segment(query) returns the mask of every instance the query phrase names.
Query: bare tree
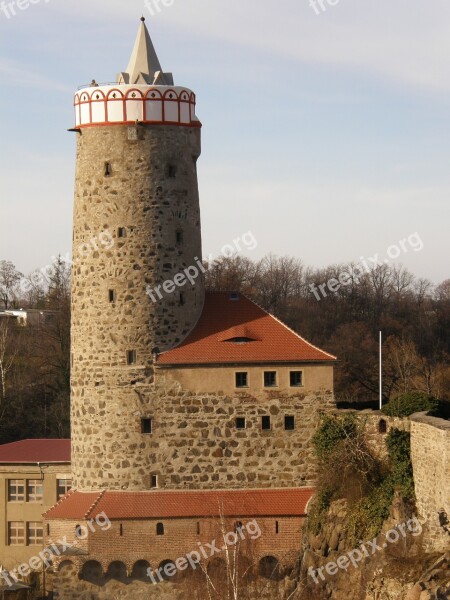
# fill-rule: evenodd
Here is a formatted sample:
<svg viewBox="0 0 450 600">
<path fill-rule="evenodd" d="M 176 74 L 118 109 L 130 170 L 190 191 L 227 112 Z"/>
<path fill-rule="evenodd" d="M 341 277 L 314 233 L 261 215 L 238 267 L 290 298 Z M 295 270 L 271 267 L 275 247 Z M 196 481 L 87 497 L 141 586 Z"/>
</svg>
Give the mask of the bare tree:
<svg viewBox="0 0 450 600">
<path fill-rule="evenodd" d="M 11 326 L 8 318 L 0 319 L 0 417 L 3 415 L 6 408 L 8 376 L 13 367 L 17 352 L 17 347 L 14 343 L 11 331 Z"/>
<path fill-rule="evenodd" d="M 15 267 L 13 263 L 9 261 L 2 260 L 0 263 L 0 300 L 3 302 L 5 309 L 9 309 L 10 304 L 14 304 L 16 297 L 16 293 L 18 285 L 23 276 Z"/>
</svg>

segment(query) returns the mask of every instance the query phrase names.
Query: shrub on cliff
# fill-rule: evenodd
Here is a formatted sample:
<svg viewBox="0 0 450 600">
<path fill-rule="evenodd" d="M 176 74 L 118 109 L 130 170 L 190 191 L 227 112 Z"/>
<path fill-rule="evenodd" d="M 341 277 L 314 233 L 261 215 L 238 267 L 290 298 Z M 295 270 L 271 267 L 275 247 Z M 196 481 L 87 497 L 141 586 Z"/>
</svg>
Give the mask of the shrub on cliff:
<svg viewBox="0 0 450 600">
<path fill-rule="evenodd" d="M 385 415 L 395 417 L 407 417 L 417 412 L 438 412 L 442 403 L 436 398 L 423 392 L 415 391 L 402 394 L 391 400 L 383 407 L 382 411 Z"/>
</svg>

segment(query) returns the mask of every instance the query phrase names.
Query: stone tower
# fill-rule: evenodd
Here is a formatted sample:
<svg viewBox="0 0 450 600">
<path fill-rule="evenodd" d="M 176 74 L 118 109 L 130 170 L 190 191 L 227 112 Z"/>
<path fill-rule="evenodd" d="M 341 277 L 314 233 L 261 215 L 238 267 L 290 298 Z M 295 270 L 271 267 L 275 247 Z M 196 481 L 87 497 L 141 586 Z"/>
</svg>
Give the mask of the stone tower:
<svg viewBox="0 0 450 600">
<path fill-rule="evenodd" d="M 175 346 L 183 340 L 199 319 L 204 303 L 203 273 L 201 267 L 201 233 L 196 162 L 200 154 L 200 123 L 195 114 L 196 95 L 188 88 L 174 86 L 172 75 L 162 70 L 143 18 L 128 68 L 120 74 L 116 84 L 98 85 L 95 81 L 75 94 L 77 156 L 74 213 L 74 261 L 72 277 L 72 458 L 74 485 L 78 490 L 114 489 L 145 490 L 151 488 L 149 438 L 144 435 L 151 426 L 140 409 L 152 388 L 154 355 Z"/>
</svg>

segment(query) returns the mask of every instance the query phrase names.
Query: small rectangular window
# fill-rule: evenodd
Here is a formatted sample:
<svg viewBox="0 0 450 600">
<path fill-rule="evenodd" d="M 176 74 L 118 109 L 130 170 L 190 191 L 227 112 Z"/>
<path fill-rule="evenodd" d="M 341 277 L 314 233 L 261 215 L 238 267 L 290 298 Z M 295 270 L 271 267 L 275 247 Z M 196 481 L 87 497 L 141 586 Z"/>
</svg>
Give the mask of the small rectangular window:
<svg viewBox="0 0 450 600">
<path fill-rule="evenodd" d="M 246 419 L 243 417 L 237 417 L 236 420 L 236 429 L 237 429 L 241 430 L 246 429 Z"/>
<path fill-rule="evenodd" d="M 185 294 L 182 292 L 180 292 L 179 297 L 179 302 L 180 306 L 184 306 L 185 304 Z"/>
<path fill-rule="evenodd" d="M 69 492 L 72 486 L 72 480 L 70 479 L 57 479 L 57 495 L 58 499 L 60 499 L 66 494 Z"/>
<path fill-rule="evenodd" d="M 279 521 L 275 521 L 275 533 L 278 534 L 279 534 Z"/>
<path fill-rule="evenodd" d="M 277 385 L 277 373 L 274 371 L 265 371 L 264 374 L 264 387 L 276 387 Z"/>
<path fill-rule="evenodd" d="M 27 545 L 42 545 L 43 541 L 43 524 L 40 522 L 28 522 L 27 525 Z"/>
<path fill-rule="evenodd" d="M 27 498 L 28 502 L 42 502 L 43 498 L 43 480 L 27 480 Z"/>
<path fill-rule="evenodd" d="M 151 488 L 158 488 L 158 476 L 156 475 L 151 475 Z"/>
<path fill-rule="evenodd" d="M 111 176 L 112 172 L 111 165 L 109 162 L 105 162 L 104 165 L 104 173 L 105 177 L 107 177 Z"/>
<path fill-rule="evenodd" d="M 126 236 L 126 228 L 122 227 L 121 227 L 119 228 L 118 229 L 118 238 L 125 238 Z"/>
<path fill-rule="evenodd" d="M 25 545 L 25 531 L 23 522 L 17 522 L 11 521 L 13 522 L 8 522 L 8 545 L 14 546 L 19 545 Z"/>
<path fill-rule="evenodd" d="M 301 387 L 303 384 L 303 372 L 301 371 L 291 371 L 290 374 L 290 386 L 293 387 Z"/>
<path fill-rule="evenodd" d="M 127 363 L 128 365 L 132 365 L 136 364 L 137 360 L 137 355 L 136 350 L 128 350 L 127 353 Z"/>
<path fill-rule="evenodd" d="M 177 174 L 177 167 L 174 165 L 169 165 L 168 168 L 168 177 L 174 179 L 172 178 L 176 178 Z"/>
<path fill-rule="evenodd" d="M 176 243 L 178 244 L 182 244 L 183 242 L 183 231 L 179 230 L 176 233 Z"/>
<path fill-rule="evenodd" d="M 121 536 L 122 538 L 123 534 L 123 525 L 122 522 L 119 526 L 119 536 Z"/>
<path fill-rule="evenodd" d="M 144 434 L 152 434 L 153 424 L 152 419 L 150 418 L 145 418 L 141 419 L 141 433 Z"/>
<path fill-rule="evenodd" d="M 116 301 L 116 297 L 115 290 L 110 289 L 108 294 L 110 303 L 114 303 Z"/>
<path fill-rule="evenodd" d="M 14 479 L 16 480 L 8 480 L 8 502 L 25 502 L 25 485 L 24 480 Z"/>
<path fill-rule="evenodd" d="M 236 388 L 244 388 L 248 387 L 248 373 L 246 372 L 238 372 L 235 374 L 236 380 Z"/>
<path fill-rule="evenodd" d="M 196 527 L 197 535 L 200 535 L 201 531 L 200 522 L 197 522 Z"/>
<path fill-rule="evenodd" d="M 271 420 L 270 416 L 262 416 L 261 420 L 262 430 L 270 430 L 271 428 Z"/>
<path fill-rule="evenodd" d="M 287 431 L 291 431 L 295 429 L 295 417 L 286 415 L 285 418 L 285 430 Z"/>
</svg>

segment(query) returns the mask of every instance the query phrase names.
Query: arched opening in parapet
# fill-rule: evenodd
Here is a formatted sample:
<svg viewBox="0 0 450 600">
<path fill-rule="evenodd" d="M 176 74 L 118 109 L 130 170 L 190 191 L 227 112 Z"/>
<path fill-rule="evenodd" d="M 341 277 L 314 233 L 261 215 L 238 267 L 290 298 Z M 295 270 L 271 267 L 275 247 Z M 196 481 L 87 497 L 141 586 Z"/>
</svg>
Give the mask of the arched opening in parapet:
<svg viewBox="0 0 450 600">
<path fill-rule="evenodd" d="M 151 568 L 150 563 L 145 560 L 138 560 L 133 566 L 131 577 L 138 580 L 149 581 L 149 576 L 148 572 Z"/>
<path fill-rule="evenodd" d="M 106 577 L 108 580 L 112 579 L 123 582 L 127 579 L 127 571 L 126 567 L 124 563 L 119 561 L 114 561 L 109 565 L 107 570 Z"/>
<path fill-rule="evenodd" d="M 176 581 L 177 577 L 178 571 L 173 560 L 167 559 L 160 563 L 158 571 L 162 580 L 167 581 Z"/>
<path fill-rule="evenodd" d="M 385 419 L 381 419 L 378 424 L 378 431 L 380 434 L 384 434 L 387 433 L 387 423 Z"/>
<path fill-rule="evenodd" d="M 87 561 L 83 566 L 80 575 L 81 579 L 97 585 L 102 585 L 103 581 L 103 569 L 100 563 L 96 561 Z"/>
<path fill-rule="evenodd" d="M 278 559 L 272 556 L 266 556 L 261 559 L 259 563 L 259 573 L 260 577 L 271 580 L 275 581 L 279 580 L 281 575 L 280 570 L 280 565 Z"/>
</svg>

